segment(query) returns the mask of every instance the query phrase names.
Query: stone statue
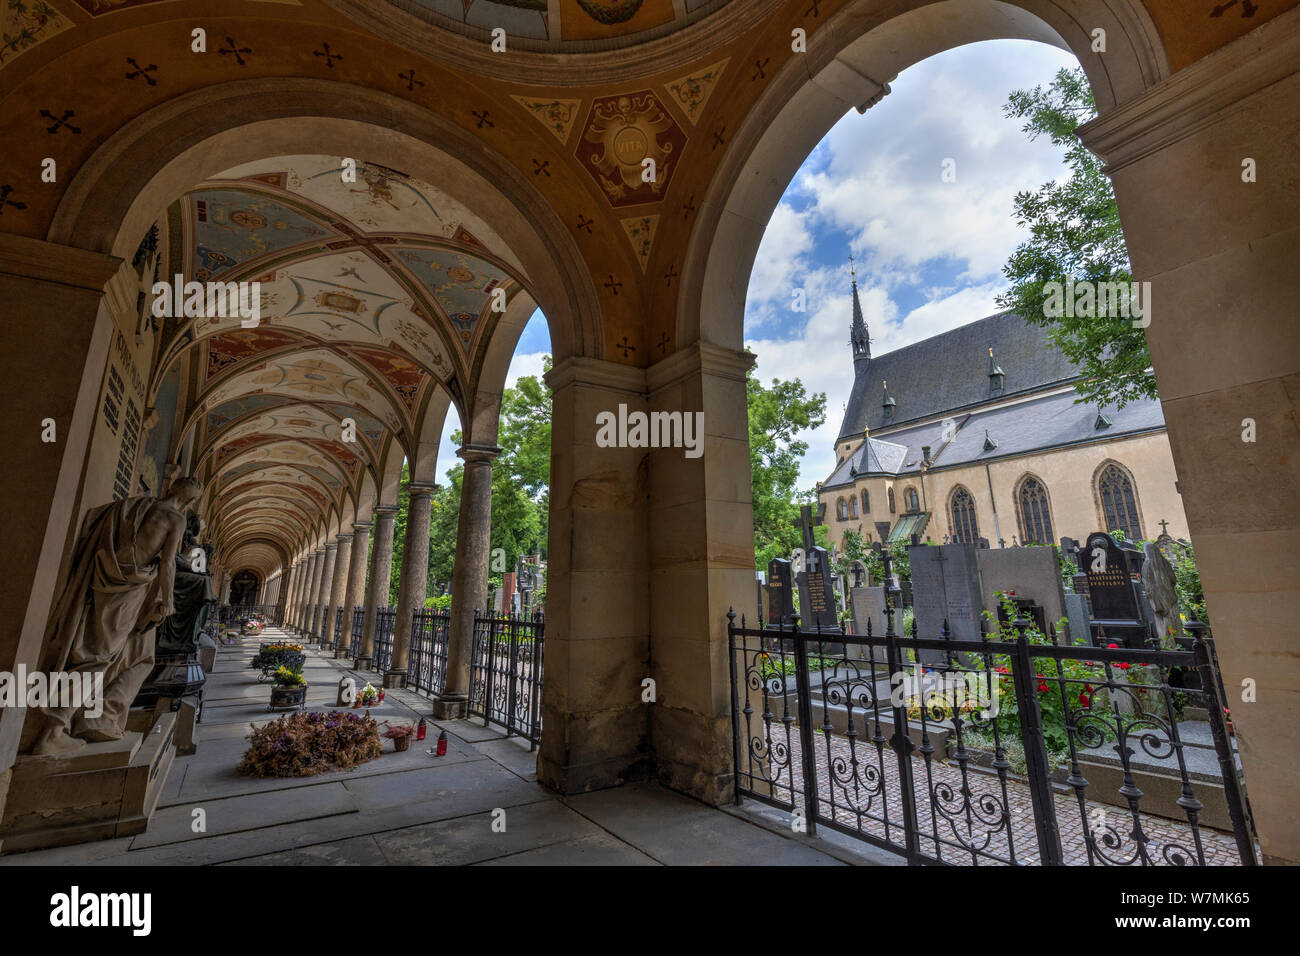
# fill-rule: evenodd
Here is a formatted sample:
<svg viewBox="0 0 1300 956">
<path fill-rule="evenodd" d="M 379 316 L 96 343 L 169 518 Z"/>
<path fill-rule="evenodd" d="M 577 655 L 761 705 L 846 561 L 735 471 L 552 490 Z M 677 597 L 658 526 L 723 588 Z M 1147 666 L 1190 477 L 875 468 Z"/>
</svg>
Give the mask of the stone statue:
<svg viewBox="0 0 1300 956">
<path fill-rule="evenodd" d="M 1144 557 L 1141 576 L 1147 598 L 1153 612 L 1154 623 L 1161 648 L 1172 649 L 1175 645 L 1174 637 L 1182 634 L 1175 576 L 1171 565 L 1155 542 L 1146 542 L 1143 547 Z"/>
<path fill-rule="evenodd" d="M 207 570 L 207 553 L 199 544 L 197 539 L 201 531 L 201 521 L 190 511 L 186 521 L 186 528 L 181 545 L 175 557 L 174 598 L 175 612 L 160 624 L 157 630 L 155 656 L 172 655 L 191 655 L 197 653 L 199 634 L 207 619 L 211 605 L 215 602 L 211 575 Z"/>
<path fill-rule="evenodd" d="M 31 753 L 42 755 L 76 751 L 88 741 L 117 740 L 124 734 L 131 702 L 153 666 L 155 627 L 174 613 L 176 560 L 186 526 L 185 510 L 201 496 L 204 486 L 194 477 L 177 478 L 162 498 L 139 496 L 117 501 L 89 512 L 70 567 L 69 577 L 51 622 L 51 634 L 41 661 L 44 672 L 103 673 L 104 692 L 100 716 L 90 717 L 78 706 L 45 707 L 30 715 L 40 726 Z"/>
</svg>

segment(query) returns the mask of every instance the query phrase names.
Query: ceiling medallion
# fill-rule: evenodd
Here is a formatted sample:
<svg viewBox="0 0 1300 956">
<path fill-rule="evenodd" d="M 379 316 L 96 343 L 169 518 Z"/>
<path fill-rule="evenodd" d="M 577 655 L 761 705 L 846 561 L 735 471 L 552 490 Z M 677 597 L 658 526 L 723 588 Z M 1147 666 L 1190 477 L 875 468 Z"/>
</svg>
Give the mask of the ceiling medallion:
<svg viewBox="0 0 1300 956">
<path fill-rule="evenodd" d="M 675 169 L 677 159 L 688 138 L 652 91 L 643 91 L 596 99 L 593 103 L 577 153 L 580 162 L 591 173 L 614 207 L 660 201 Z"/>
</svg>

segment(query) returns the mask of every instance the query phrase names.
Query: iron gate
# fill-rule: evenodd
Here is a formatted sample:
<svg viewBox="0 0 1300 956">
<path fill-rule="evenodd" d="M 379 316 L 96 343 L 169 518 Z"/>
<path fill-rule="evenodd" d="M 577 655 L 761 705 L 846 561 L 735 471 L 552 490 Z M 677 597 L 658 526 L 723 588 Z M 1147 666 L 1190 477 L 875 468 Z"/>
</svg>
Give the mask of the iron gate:
<svg viewBox="0 0 1300 956">
<path fill-rule="evenodd" d="M 517 734 L 530 740 L 530 750 L 540 744 L 543 659 L 545 622 L 541 611 L 525 617 L 514 614 L 484 614 L 476 609 L 475 614 L 468 713 L 483 718 L 485 727 L 489 721 L 504 726 L 509 734 Z"/>
</svg>

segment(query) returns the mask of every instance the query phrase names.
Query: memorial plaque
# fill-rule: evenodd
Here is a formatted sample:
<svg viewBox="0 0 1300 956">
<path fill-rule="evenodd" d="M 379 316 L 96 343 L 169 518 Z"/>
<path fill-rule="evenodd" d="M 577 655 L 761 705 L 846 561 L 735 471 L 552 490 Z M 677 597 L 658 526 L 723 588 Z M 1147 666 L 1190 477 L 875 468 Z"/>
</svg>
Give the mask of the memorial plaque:
<svg viewBox="0 0 1300 956">
<path fill-rule="evenodd" d="M 792 623 L 794 612 L 793 597 L 791 589 L 791 566 L 788 560 L 776 557 L 769 564 L 767 579 L 767 596 L 768 600 L 766 624 L 770 626 L 787 626 Z"/>
<path fill-rule="evenodd" d="M 829 557 L 825 549 L 816 546 L 810 550 L 808 560 L 808 571 L 800 576 L 801 586 L 801 627 L 808 630 L 839 629 L 839 623 L 831 581 Z"/>
<path fill-rule="evenodd" d="M 1133 623 L 1142 621 L 1138 597 L 1130 571 L 1130 562 L 1125 553 L 1109 534 L 1102 532 L 1090 535 L 1082 556 L 1082 569 L 1087 578 L 1094 620 Z"/>
<path fill-rule="evenodd" d="M 944 621 L 948 622 L 951 639 L 961 641 L 977 641 L 981 639 L 980 625 L 983 608 L 976 548 L 971 544 L 960 543 L 936 546 L 916 546 L 908 548 L 911 570 L 916 637 L 923 639 L 941 638 Z M 921 651 L 920 656 L 923 664 L 943 663 L 946 659 L 941 651 Z"/>
</svg>

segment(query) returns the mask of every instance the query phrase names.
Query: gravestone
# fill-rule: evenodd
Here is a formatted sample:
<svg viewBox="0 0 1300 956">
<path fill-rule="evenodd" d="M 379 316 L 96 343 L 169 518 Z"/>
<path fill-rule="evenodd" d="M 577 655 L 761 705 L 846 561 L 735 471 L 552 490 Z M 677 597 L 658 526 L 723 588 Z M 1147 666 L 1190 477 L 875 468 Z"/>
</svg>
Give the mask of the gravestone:
<svg viewBox="0 0 1300 956">
<path fill-rule="evenodd" d="M 1069 630 L 1068 643 L 1086 645 L 1090 643 L 1089 615 L 1086 595 L 1067 591 L 1064 596 Z"/>
<path fill-rule="evenodd" d="M 769 562 L 767 577 L 767 614 L 766 625 L 771 626 L 789 626 L 792 622 L 794 610 L 791 582 L 791 564 L 787 559 L 776 558 Z"/>
<path fill-rule="evenodd" d="M 1141 574 L 1147 606 L 1148 618 L 1154 625 L 1162 647 L 1170 650 L 1176 646 L 1177 639 L 1182 633 L 1175 575 L 1172 567 L 1157 543 L 1147 542 L 1143 548 L 1144 559 Z"/>
<path fill-rule="evenodd" d="M 1140 574 L 1143 555 L 1134 548 L 1120 545 L 1106 531 L 1090 534 L 1081 556 L 1081 568 L 1087 577 L 1089 596 L 1092 611 L 1091 630 L 1094 643 L 1103 642 L 1145 648 L 1150 629 L 1144 614 Z"/>
<path fill-rule="evenodd" d="M 941 638 L 944 621 L 948 622 L 951 640 L 976 641 L 981 639 L 980 625 L 983 606 L 976 547 L 971 544 L 958 544 L 909 547 L 915 628 L 917 637 L 923 639 Z M 923 664 L 942 664 L 947 659 L 940 651 L 921 651 L 919 656 Z"/>
<path fill-rule="evenodd" d="M 832 587 L 828 551 L 819 547 L 813 547 L 808 552 L 807 571 L 798 575 L 800 591 L 801 629 L 808 630 L 839 629 L 835 598 Z"/>
<path fill-rule="evenodd" d="M 858 635 L 868 635 L 868 623 L 870 623 L 870 635 L 876 638 L 882 638 L 887 634 L 886 597 L 885 587 L 880 586 L 874 587 L 853 587 L 850 592 L 853 627 L 854 633 Z M 884 663 L 888 657 L 884 646 L 872 647 L 858 644 L 851 655 L 863 660 L 872 660 L 878 663 Z M 899 618 L 895 615 L 896 626 Z"/>
<path fill-rule="evenodd" d="M 1063 586 L 1060 579 L 1058 550 L 1053 546 L 977 550 L 977 563 L 980 574 L 983 606 L 996 610 L 1000 604 L 994 594 L 1001 592 L 1014 600 L 1027 599 L 1042 609 L 1042 623 L 1054 624 L 1067 615 Z"/>
</svg>

